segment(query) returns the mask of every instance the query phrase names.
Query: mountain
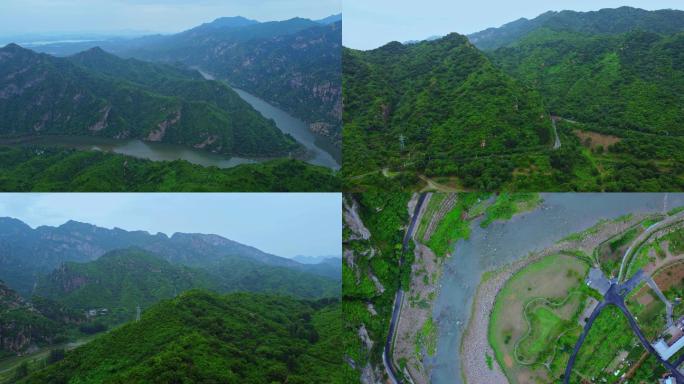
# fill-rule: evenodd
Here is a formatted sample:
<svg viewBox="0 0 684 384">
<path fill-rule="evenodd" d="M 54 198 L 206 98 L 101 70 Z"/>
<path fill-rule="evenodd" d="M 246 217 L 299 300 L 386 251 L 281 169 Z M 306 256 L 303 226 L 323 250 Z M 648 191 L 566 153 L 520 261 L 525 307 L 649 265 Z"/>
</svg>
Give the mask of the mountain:
<svg viewBox="0 0 684 384">
<path fill-rule="evenodd" d="M 339 142 L 341 107 L 341 81 L 340 74 L 341 21 L 324 25 L 305 19 L 296 18 L 287 21 L 262 23 L 241 28 L 196 28 L 167 38 L 162 41 L 155 41 L 132 48 L 121 48 L 120 54 L 154 61 L 181 62 L 188 66 L 199 67 L 213 75 L 279 106 L 310 123 L 313 130 L 328 136 Z"/>
<path fill-rule="evenodd" d="M 172 300 L 159 303 L 144 313 L 140 321 L 127 324 L 67 354 L 65 360 L 33 373 L 20 383 L 72 382 L 87 383 L 114 382 L 158 382 L 275 383 L 342 383 L 340 354 L 341 316 L 339 303 L 302 301 L 279 297 L 249 294 L 235 294 L 220 296 L 192 290 Z"/>
<path fill-rule="evenodd" d="M 515 44 L 520 39 L 531 33 L 540 29 L 549 29 L 559 32 L 570 32 L 591 35 L 609 35 L 620 34 L 636 30 L 661 34 L 670 34 L 684 31 L 684 11 L 668 9 L 664 10 L 650 11 L 626 6 L 614 9 L 602 9 L 598 11 L 586 12 L 579 12 L 566 10 L 559 12 L 549 11 L 531 20 L 522 18 L 498 28 L 491 28 L 469 35 L 469 40 L 479 48 L 485 50 L 490 50 Z"/>
<path fill-rule="evenodd" d="M 66 262 L 49 274 L 38 281 L 34 294 L 60 303 L 71 309 L 82 312 L 92 309 L 107 309 L 106 320 L 111 323 L 120 323 L 134 319 L 137 305 L 144 309 L 163 299 L 169 299 L 185 291 L 196 288 L 217 290 L 218 283 L 205 272 L 171 264 L 166 261 L 140 249 L 123 249 L 109 252 L 92 262 L 84 263 Z"/>
<path fill-rule="evenodd" d="M 259 23 L 258 21 L 249 19 L 242 17 L 239 16 L 235 17 L 222 17 L 215 20 L 209 23 L 205 23 L 200 26 L 193 29 L 194 31 L 203 30 L 203 31 L 210 30 L 222 29 L 235 28 L 239 28 L 243 27 L 252 26 Z"/>
<path fill-rule="evenodd" d="M 342 15 L 340 12 L 339 14 L 331 15 L 325 18 L 318 20 L 316 20 L 317 23 L 327 25 L 336 23 L 342 21 Z"/>
<path fill-rule="evenodd" d="M 312 264 L 331 263 L 335 263 L 340 262 L 341 258 L 340 256 L 312 256 L 298 255 L 292 258 L 292 259 L 300 263 L 305 264 Z"/>
<path fill-rule="evenodd" d="M 186 275 L 183 287 L 213 287 L 213 285 L 203 285 L 207 280 L 198 273 L 180 268 L 181 266 L 199 269 L 214 276 L 220 284 L 219 288 L 224 291 L 235 290 L 246 290 L 285 293 L 307 297 L 336 296 L 339 292 L 340 275 L 330 276 L 328 270 L 308 266 L 289 259 L 266 253 L 254 248 L 214 235 L 177 233 L 170 237 L 160 233 L 154 235 L 140 231 L 127 231 L 120 229 L 107 229 L 88 224 L 70 221 L 58 227 L 43 226 L 33 229 L 19 220 L 8 218 L 0 218 L 0 278 L 16 289 L 27 294 L 34 290 L 34 284 L 57 268 L 53 276 L 63 286 L 70 287 L 72 272 L 78 277 L 85 273 L 88 281 L 101 280 L 99 276 L 105 275 L 117 265 L 123 278 L 137 276 L 126 269 L 147 265 L 142 270 L 152 269 L 167 271 L 159 279 L 175 281 Z M 110 251 L 135 247 L 157 256 L 152 258 L 141 256 L 137 252 L 120 254 L 115 253 L 102 260 L 98 260 Z M 83 266 L 72 264 L 62 265 L 68 262 L 85 263 L 97 260 L 94 264 Z M 132 283 L 147 285 L 158 282 L 143 280 Z M 122 286 L 121 281 L 117 280 L 111 284 Z"/>
<path fill-rule="evenodd" d="M 42 314 L 32 305 L 0 281 L 0 358 L 21 353 L 32 347 L 53 342 L 64 332 L 62 325 L 49 319 Z"/>
<path fill-rule="evenodd" d="M 339 191 L 341 182 L 337 172 L 325 167 L 316 166 L 294 159 L 279 159 L 256 164 L 246 164 L 226 169 L 196 165 L 186 161 L 160 162 L 142 159 L 116 154 L 93 151 L 80 151 L 41 147 L 31 147 L 25 148 L 0 146 L 0 191 L 83 192 L 180 192 L 296 192 L 311 191 L 330 192 Z"/>
<path fill-rule="evenodd" d="M 261 23 L 241 18 L 220 18 L 214 21 L 180 33 L 171 35 L 152 35 L 139 38 L 69 44 L 49 45 L 34 48 L 50 54 L 67 55 L 99 45 L 108 51 L 124 57 L 133 57 L 149 61 L 172 63 L 181 63 L 189 67 L 198 67 L 214 76 L 282 108 L 296 117 L 310 124 L 311 130 L 327 137 L 339 147 L 341 143 L 341 47 L 342 25 L 338 15 L 318 21 L 298 18 L 282 21 Z"/>
<path fill-rule="evenodd" d="M 578 34 L 541 29 L 520 40 L 514 47 L 498 49 L 492 53 L 495 61 L 508 72 L 526 83 L 539 89 L 551 113 L 584 123 L 591 123 L 603 126 L 655 134 L 665 133 L 679 137 L 684 134 L 684 116 L 681 112 L 681 107 L 684 103 L 684 57 L 681 52 L 684 47 L 684 33 L 664 36 L 655 33 L 638 30 L 615 36 L 586 36 Z"/>
<path fill-rule="evenodd" d="M 198 74 L 163 65 L 153 65 L 132 60 L 125 61 L 96 48 L 67 59 L 38 54 L 15 45 L 8 45 L 0 50 L 0 73 L 8 74 L 0 80 L 0 134 L 7 136 L 30 135 L 76 135 L 142 139 L 148 141 L 181 144 L 225 154 L 260 156 L 280 156 L 301 147 L 292 138 L 283 134 L 272 121 L 267 120 L 228 87 L 218 82 L 203 80 Z"/>
<path fill-rule="evenodd" d="M 549 112 L 556 117 L 562 148 L 550 157 L 551 166 L 559 171 L 545 183 L 540 177 L 533 184 L 525 183 L 527 189 L 544 190 L 624 191 L 664 191 L 681 189 L 684 185 L 684 169 L 681 165 L 684 160 L 684 118 L 681 107 L 684 103 L 684 12 L 671 10 L 647 11 L 624 7 L 585 13 L 572 12 L 548 13 L 536 19 L 535 26 L 503 47 L 487 52 L 494 63 L 522 83 L 539 91 Z"/>
<path fill-rule="evenodd" d="M 551 123 L 538 93 L 520 83 L 499 69 L 463 35 L 451 34 L 443 38 L 409 45 L 393 42 L 372 51 L 344 50 L 343 56 L 345 141 L 343 173 L 350 182 L 364 174 L 377 172 L 381 169 L 407 165 L 413 170 L 435 175 L 459 174 L 475 187 L 489 190 L 498 183 L 498 175 L 491 181 L 476 178 L 483 172 L 480 161 L 475 168 L 463 160 L 522 150 L 528 148 L 551 148 Z"/>
</svg>

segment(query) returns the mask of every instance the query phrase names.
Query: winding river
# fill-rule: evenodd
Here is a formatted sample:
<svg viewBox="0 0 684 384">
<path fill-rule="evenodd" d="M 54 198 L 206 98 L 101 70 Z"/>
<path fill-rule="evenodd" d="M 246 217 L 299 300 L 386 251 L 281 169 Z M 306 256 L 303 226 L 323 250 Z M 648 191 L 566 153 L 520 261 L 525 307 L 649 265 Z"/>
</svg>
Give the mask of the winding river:
<svg viewBox="0 0 684 384">
<path fill-rule="evenodd" d="M 601 219 L 612 219 L 628 213 L 651 212 L 662 212 L 684 204 L 684 194 L 583 194 L 561 193 L 557 194 L 543 194 L 544 203 L 535 211 L 521 214 L 506 222 L 496 222 L 484 229 L 479 226 L 479 220 L 473 223 L 470 239 L 459 241 L 453 254 L 446 262 L 440 284 L 440 292 L 434 303 L 433 316 L 438 325 L 438 346 L 436 355 L 425 359 L 426 366 L 431 373 L 431 383 L 436 384 L 462 384 L 460 364 L 460 347 L 462 334 L 469 319 L 473 297 L 484 272 L 496 269 L 521 258 L 532 252 L 545 249 L 568 235 L 591 227 Z"/>
<path fill-rule="evenodd" d="M 232 87 L 238 95 L 266 118 L 274 120 L 278 128 L 283 132 L 289 134 L 306 147 L 311 156 L 308 161 L 313 164 L 335 169 L 340 169 L 340 164 L 331 154 L 333 151 L 331 145 L 326 145 L 323 140 L 310 131 L 308 125 L 303 121 L 292 116 L 286 112 L 250 93 L 244 90 Z M 197 68 L 195 68 L 206 80 L 215 80 L 214 76 Z"/>
<path fill-rule="evenodd" d="M 181 145 L 147 142 L 137 139 L 130 139 L 122 140 L 85 136 L 36 136 L 19 139 L 6 140 L 5 145 L 22 145 L 33 144 L 77 149 L 82 150 L 98 150 L 126 155 L 156 161 L 164 161 L 185 160 L 192 163 L 204 166 L 213 166 L 221 168 L 230 168 L 243 164 L 256 163 L 264 160 L 235 157 L 230 157 Z M 306 147 L 309 155 L 306 161 L 312 164 L 323 166 L 334 169 L 340 169 L 340 163 L 328 151 L 324 150 L 325 144 L 310 131 L 306 123 L 293 117 L 284 111 L 249 93 L 239 89 L 234 89 L 242 98 L 265 117 L 274 120 L 278 128 L 285 133 L 289 134 Z M 210 78 L 207 74 L 202 73 L 205 77 Z"/>
</svg>

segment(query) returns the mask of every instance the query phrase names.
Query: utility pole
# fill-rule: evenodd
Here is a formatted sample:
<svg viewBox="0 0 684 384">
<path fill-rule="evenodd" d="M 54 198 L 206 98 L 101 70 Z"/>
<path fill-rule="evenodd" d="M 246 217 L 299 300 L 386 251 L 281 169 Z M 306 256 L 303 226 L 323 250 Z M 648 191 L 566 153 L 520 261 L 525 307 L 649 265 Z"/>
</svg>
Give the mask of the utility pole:
<svg viewBox="0 0 684 384">
<path fill-rule="evenodd" d="M 140 321 L 141 315 L 141 309 L 140 305 L 137 305 L 136 312 L 136 322 Z"/>
</svg>

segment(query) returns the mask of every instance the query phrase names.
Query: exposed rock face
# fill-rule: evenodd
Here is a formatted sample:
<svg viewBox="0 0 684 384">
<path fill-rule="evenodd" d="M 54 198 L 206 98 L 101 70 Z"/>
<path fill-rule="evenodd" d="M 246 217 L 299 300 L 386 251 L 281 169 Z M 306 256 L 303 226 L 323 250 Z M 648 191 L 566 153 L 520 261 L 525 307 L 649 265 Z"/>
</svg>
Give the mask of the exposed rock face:
<svg viewBox="0 0 684 384">
<path fill-rule="evenodd" d="M 120 229 L 106 229 L 87 224 L 70 221 L 58 227 L 45 226 L 34 229 L 18 220 L 9 218 L 0 218 L 0 280 L 6 281 L 9 286 L 26 296 L 31 295 L 37 276 L 46 275 L 57 268 L 65 268 L 62 264 L 66 262 L 85 262 L 92 261 L 115 249 L 138 247 L 159 255 L 168 262 L 179 264 L 204 267 L 223 261 L 227 258 L 238 257 L 254 260 L 268 265 L 292 268 L 301 268 L 301 264 L 295 261 L 264 252 L 258 249 L 215 235 L 177 233 L 170 237 L 160 233 L 155 235 L 141 231 L 127 231 Z M 78 276 L 70 276 L 64 290 L 76 289 L 89 282 Z M 64 274 L 71 273 L 67 269 L 63 269 Z"/>
<path fill-rule="evenodd" d="M 51 276 L 57 280 L 60 284 L 61 291 L 65 293 L 69 293 L 77 290 L 83 287 L 89 283 L 87 277 L 74 274 L 70 271 L 67 264 L 62 264 Z"/>
<path fill-rule="evenodd" d="M 36 343 L 49 341 L 54 333 L 45 326 L 49 321 L 40 314 L 32 305 L 28 303 L 15 292 L 7 287 L 4 283 L 0 281 L 0 352 L 9 352 L 19 354 L 28 349 Z"/>
<path fill-rule="evenodd" d="M 182 114 L 180 110 L 175 113 L 175 115 L 170 119 L 164 120 L 158 124 L 158 129 L 151 132 L 146 139 L 147 141 L 158 142 L 162 141 L 166 134 L 167 129 L 172 126 L 176 124 L 181 120 Z"/>
<path fill-rule="evenodd" d="M 369 230 L 365 226 L 360 217 L 358 211 L 358 205 L 355 200 L 351 199 L 351 202 L 348 202 L 346 198 L 343 201 L 344 210 L 343 215 L 344 220 L 348 227 L 351 229 L 352 233 L 349 240 L 359 240 L 357 239 L 368 240 L 371 235 Z"/>
<path fill-rule="evenodd" d="M 111 110 L 111 106 L 107 105 L 109 106 L 107 106 L 101 110 L 102 116 L 102 118 L 96 123 L 90 127 L 89 128 L 90 131 L 97 132 L 102 130 L 106 128 L 107 126 L 107 121 Z M 79 94 L 74 97 L 74 100 L 78 100 L 81 94 Z"/>
</svg>

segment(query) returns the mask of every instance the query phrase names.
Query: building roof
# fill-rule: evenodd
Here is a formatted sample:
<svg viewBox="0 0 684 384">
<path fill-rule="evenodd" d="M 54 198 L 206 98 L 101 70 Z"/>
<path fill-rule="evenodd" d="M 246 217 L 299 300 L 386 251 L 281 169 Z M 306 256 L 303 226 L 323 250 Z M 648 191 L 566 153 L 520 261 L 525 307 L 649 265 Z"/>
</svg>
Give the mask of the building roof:
<svg viewBox="0 0 684 384">
<path fill-rule="evenodd" d="M 663 360 L 667 360 L 681 349 L 684 347 L 684 337 L 680 337 L 679 339 L 675 341 L 672 345 L 668 346 L 664 339 L 659 339 L 652 345 L 656 351 L 661 357 Z"/>
</svg>

